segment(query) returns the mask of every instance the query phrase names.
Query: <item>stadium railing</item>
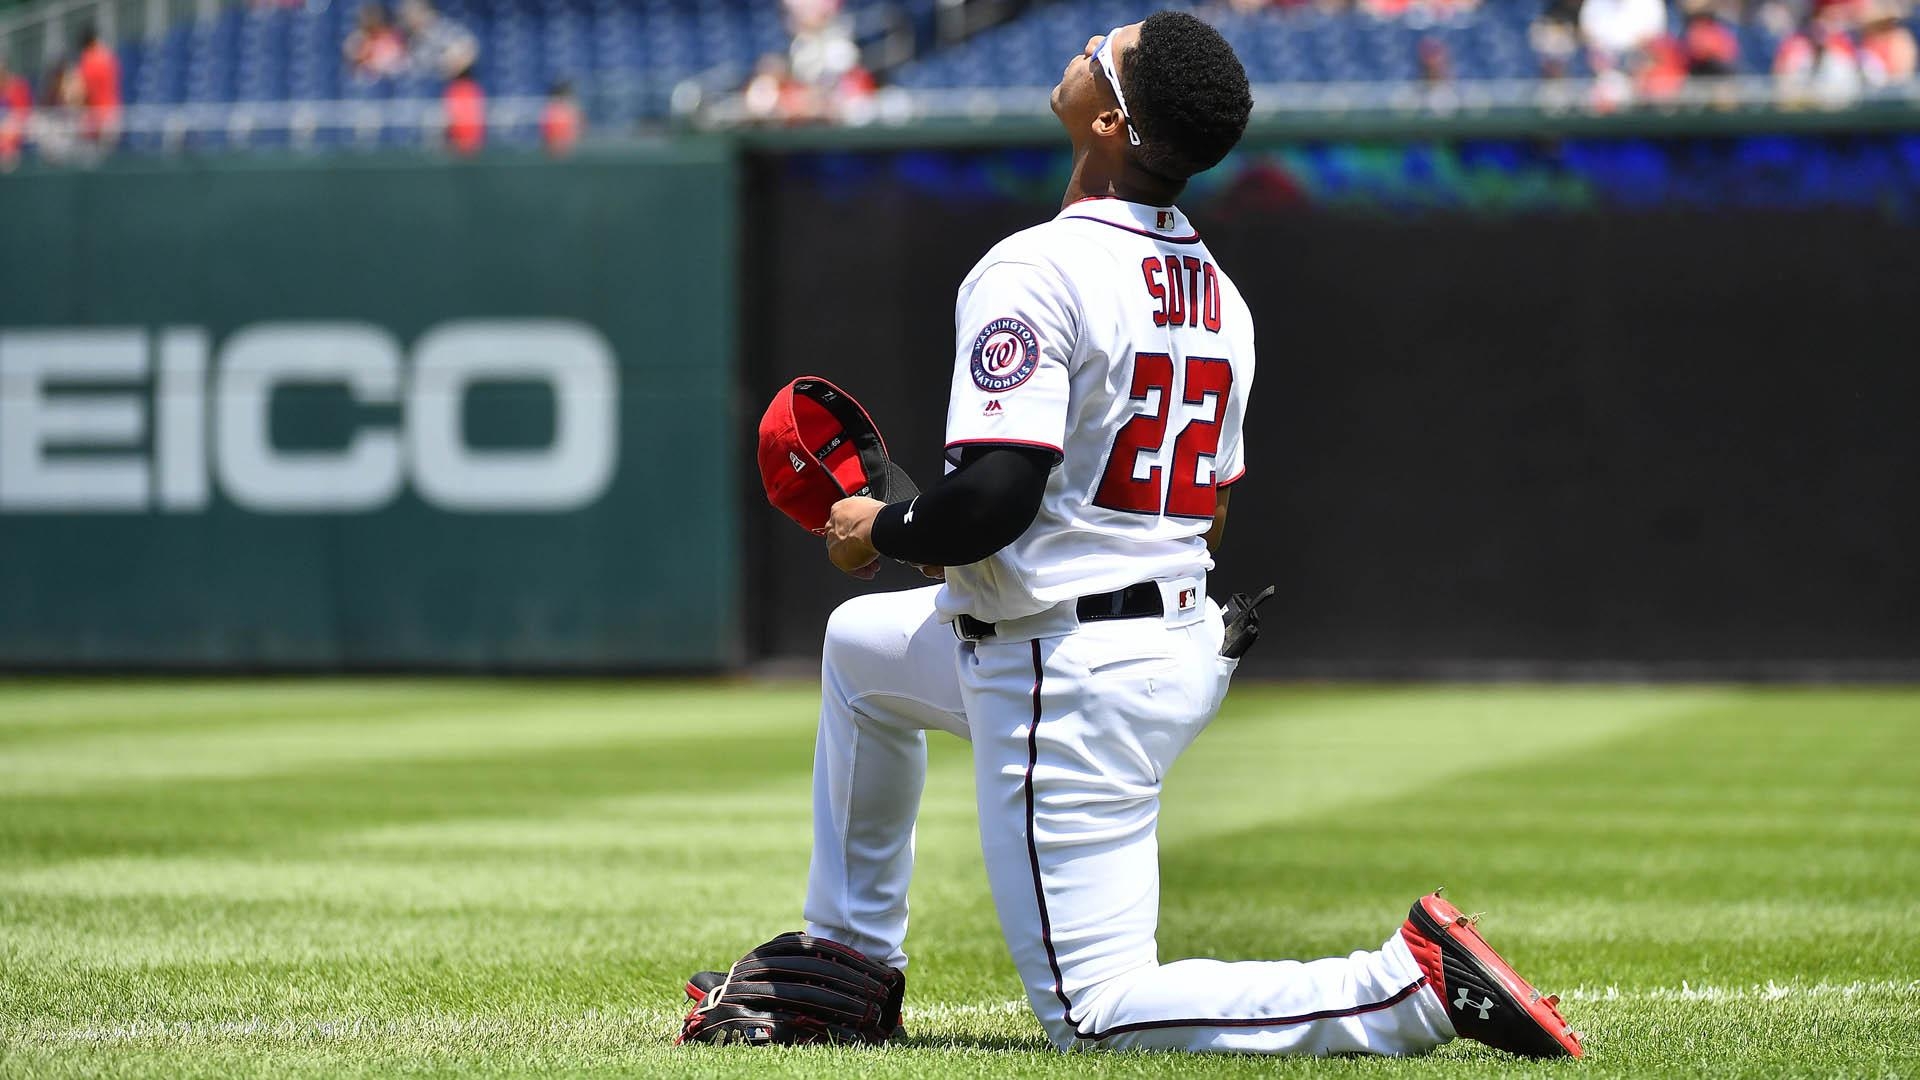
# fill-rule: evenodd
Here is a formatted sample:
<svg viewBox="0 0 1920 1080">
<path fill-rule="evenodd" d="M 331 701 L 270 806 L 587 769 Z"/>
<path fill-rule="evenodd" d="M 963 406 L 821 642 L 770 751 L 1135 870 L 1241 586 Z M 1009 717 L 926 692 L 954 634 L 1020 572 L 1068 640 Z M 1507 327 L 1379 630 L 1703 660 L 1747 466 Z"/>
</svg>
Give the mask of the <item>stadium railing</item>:
<svg viewBox="0 0 1920 1080">
<path fill-rule="evenodd" d="M 1285 84 L 1256 87 L 1252 133 L 1268 137 L 1410 137 L 1485 134 L 1528 135 L 1686 131 L 1708 134 L 1838 128 L 1857 130 L 1920 129 L 1920 84 L 1864 89 L 1842 96 L 1782 85 L 1769 77 L 1742 77 L 1690 83 L 1660 100 L 1606 101 L 1593 81 L 1464 81 L 1436 86 L 1370 83 Z M 611 125 L 589 131 L 589 138 L 604 143 L 682 133 L 734 133 L 762 143 L 844 146 L 978 142 L 1049 142 L 1059 137 L 1042 87 L 926 91 L 886 89 L 836 123 L 773 124 L 748 114 L 740 95 L 675 94 L 675 114 L 668 123 Z M 141 154 L 217 150 L 319 150 L 431 147 L 441 143 L 448 118 L 439 99 L 400 99 L 135 105 L 123 109 L 117 145 Z M 25 135 L 43 160 L 88 162 L 107 152 L 81 138 L 85 118 L 76 110 L 42 109 L 35 112 Z M 491 146 L 537 146 L 543 97 L 500 97 L 487 100 L 485 122 Z M 619 94 L 588 87 L 584 96 L 590 114 L 635 115 L 611 100 Z"/>
<path fill-rule="evenodd" d="M 210 18 L 233 0 L 45 0 L 0 10 L 0 53 L 16 71 L 43 71 L 74 50 L 77 34 L 84 25 L 93 25 L 109 43 L 135 39 L 155 39 L 169 26 L 186 17 Z"/>
<path fill-rule="evenodd" d="M 1373 129 L 1463 131 L 1487 124 L 1516 133 L 1669 126 L 1706 131 L 1757 128 L 1831 127 L 1843 115 L 1847 126 L 1920 128 L 1920 82 L 1826 93 L 1817 87 L 1782 83 L 1766 75 L 1695 80 L 1664 96 L 1617 99 L 1606 85 L 1593 79 L 1541 80 L 1467 80 L 1433 85 L 1401 82 L 1294 83 L 1255 86 L 1251 129 L 1264 133 L 1366 134 Z M 1023 128 L 1038 138 L 1053 139 L 1058 134 L 1045 87 L 883 90 L 848 124 L 790 128 L 807 140 L 844 141 L 864 130 L 884 132 L 905 129 L 963 134 L 969 126 L 994 125 L 996 137 L 1017 135 Z M 678 121 L 698 130 L 722 131 L 766 127 L 747 112 L 743 98 L 736 93 L 682 112 Z"/>
</svg>

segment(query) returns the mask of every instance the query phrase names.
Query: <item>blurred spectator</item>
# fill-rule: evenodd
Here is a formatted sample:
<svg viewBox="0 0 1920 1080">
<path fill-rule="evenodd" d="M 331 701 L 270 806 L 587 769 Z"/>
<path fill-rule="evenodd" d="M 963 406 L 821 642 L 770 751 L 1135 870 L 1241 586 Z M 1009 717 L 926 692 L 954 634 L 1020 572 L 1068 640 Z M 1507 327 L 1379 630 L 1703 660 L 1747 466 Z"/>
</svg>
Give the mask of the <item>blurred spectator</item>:
<svg viewBox="0 0 1920 1080">
<path fill-rule="evenodd" d="M 33 94 L 30 82 L 24 76 L 12 71 L 4 53 L 0 51 L 0 110 L 30 110 L 33 103 Z"/>
<path fill-rule="evenodd" d="M 1688 60 L 1684 47 L 1678 39 L 1668 35 L 1662 35 L 1647 43 L 1636 71 L 1634 84 L 1636 94 L 1643 99 L 1664 100 L 1676 96 L 1684 86 L 1688 77 Z"/>
<path fill-rule="evenodd" d="M 86 110 L 82 133 L 87 139 L 106 144 L 116 141 L 120 130 L 122 105 L 119 63 L 114 53 L 100 38 L 95 28 L 88 24 L 82 31 L 80 38 L 80 52 L 76 67 L 82 87 L 82 100 Z"/>
<path fill-rule="evenodd" d="M 1423 102 L 1426 109 L 1439 114 L 1448 114 L 1458 109 L 1460 102 L 1457 88 L 1453 85 L 1454 66 L 1452 53 L 1445 41 L 1436 36 L 1422 36 L 1416 46 L 1416 60 Z"/>
<path fill-rule="evenodd" d="M 1800 15 L 1794 4 L 1797 0 L 1758 0 L 1749 4 L 1746 14 L 1769 35 L 1777 39 L 1783 38 L 1793 32 L 1800 21 Z"/>
<path fill-rule="evenodd" d="M 554 83 L 542 112 L 540 124 L 543 145 L 550 156 L 561 157 L 570 154 L 579 141 L 584 125 L 582 113 L 570 82 L 563 80 Z"/>
<path fill-rule="evenodd" d="M 1714 77 L 1738 74 L 1739 42 L 1734 29 L 1715 9 L 1711 0 L 1688 0 L 1684 6 L 1685 18 L 1682 43 L 1687 74 L 1696 77 Z"/>
<path fill-rule="evenodd" d="M 870 122 L 874 115 L 873 100 L 878 88 L 878 83 L 873 74 L 862 66 L 857 65 L 841 75 L 830 89 L 830 105 L 832 117 L 846 123 L 862 124 Z"/>
<path fill-rule="evenodd" d="M 1430 22 L 1473 10 L 1480 0 L 1359 0 L 1359 7 L 1366 13 L 1376 18 L 1385 19 L 1407 18 L 1418 22 Z"/>
<path fill-rule="evenodd" d="M 1586 0 L 1579 9 L 1578 26 L 1595 79 L 1592 108 L 1606 112 L 1630 102 L 1636 91 L 1636 81 L 1644 88 L 1648 71 L 1657 66 L 1661 58 L 1651 51 L 1666 34 L 1666 10 L 1662 0 Z"/>
<path fill-rule="evenodd" d="M 748 87 L 748 110 L 757 118 L 791 122 L 831 118 L 850 123 L 865 123 L 873 117 L 876 80 L 861 64 L 861 51 L 854 40 L 852 21 L 841 11 L 840 0 L 782 0 L 792 41 L 783 70 L 763 56 Z"/>
<path fill-rule="evenodd" d="M 1799 31 L 1784 40 L 1775 55 L 1774 74 L 1788 100 L 1834 107 L 1849 103 L 1856 98 L 1865 80 L 1861 54 L 1851 33 L 1852 7 L 1848 4 L 1829 4 L 1816 10 Z"/>
<path fill-rule="evenodd" d="M 429 0 L 403 0 L 399 14 L 406 33 L 410 66 L 416 71 L 452 80 L 473 78 L 471 70 L 479 55 L 477 40 L 466 28 L 440 15 Z"/>
<path fill-rule="evenodd" d="M 791 33 L 790 62 L 793 78 L 816 87 L 829 87 L 859 64 L 859 51 L 853 39 L 851 20 L 841 15 L 839 0 L 783 0 Z"/>
<path fill-rule="evenodd" d="M 484 93 L 469 67 L 457 72 L 444 91 L 443 96 L 448 144 L 455 153 L 462 156 L 472 156 L 483 147 L 486 135 L 486 110 Z"/>
<path fill-rule="evenodd" d="M 18 163 L 24 143 L 26 128 L 32 112 L 33 96 L 30 84 L 25 78 L 10 71 L 4 55 L 0 55 L 0 171 L 9 171 Z"/>
<path fill-rule="evenodd" d="M 69 57 L 61 57 L 48 66 L 41 85 L 40 104 L 52 108 L 81 110 L 85 103 L 85 88 L 80 76 L 78 65 Z"/>
<path fill-rule="evenodd" d="M 1453 76 L 1452 57 L 1444 41 L 1436 37 L 1422 37 L 1417 44 L 1417 59 L 1420 81 L 1430 88 L 1451 83 Z"/>
<path fill-rule="evenodd" d="M 1578 23 L 1582 37 L 1590 51 L 1595 54 L 1595 69 L 1626 67 L 1633 56 L 1666 32 L 1666 9 L 1662 0 L 1586 0 L 1579 9 Z"/>
<path fill-rule="evenodd" d="M 755 72 L 745 88 L 744 103 L 748 115 L 757 122 L 792 122 L 817 114 L 812 89 L 794 78 L 787 58 L 777 53 L 767 53 L 756 64 Z"/>
<path fill-rule="evenodd" d="M 38 99 L 43 108 L 32 115 L 30 132 L 38 158 L 51 162 L 61 162 L 86 156 L 86 144 L 81 141 L 86 111 L 86 88 L 79 62 L 62 56 L 49 65 L 43 78 Z"/>
<path fill-rule="evenodd" d="M 365 3 L 358 9 L 356 26 L 343 43 L 343 52 L 353 75 L 364 80 L 379 80 L 397 75 L 406 67 L 408 51 L 406 41 L 392 22 L 385 7 L 378 3 Z"/>
<path fill-rule="evenodd" d="M 1876 85 L 1903 83 L 1914 79 L 1916 68 L 1916 42 L 1913 32 L 1904 21 L 1902 9 L 1891 0 L 1874 0 L 1867 6 L 1861 38 L 1861 49 L 1867 59 L 1866 74 Z"/>
<path fill-rule="evenodd" d="M 1538 60 L 1540 77 L 1544 79 L 1561 79 L 1570 76 L 1579 46 L 1579 39 L 1577 30 L 1578 0 L 1551 0 L 1529 27 L 1529 42 Z"/>
</svg>

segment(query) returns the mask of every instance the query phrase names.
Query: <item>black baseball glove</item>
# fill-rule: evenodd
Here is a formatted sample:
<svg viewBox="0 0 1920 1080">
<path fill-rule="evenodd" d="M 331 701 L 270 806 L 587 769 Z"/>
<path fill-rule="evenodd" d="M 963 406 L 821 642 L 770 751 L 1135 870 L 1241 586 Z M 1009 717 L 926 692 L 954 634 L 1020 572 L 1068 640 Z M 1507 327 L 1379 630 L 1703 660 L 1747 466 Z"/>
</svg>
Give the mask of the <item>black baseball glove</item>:
<svg viewBox="0 0 1920 1080">
<path fill-rule="evenodd" d="M 686 983 L 687 996 L 694 1001 L 675 1043 L 699 1042 L 721 1044 L 884 1043 L 899 1030 L 905 983 L 904 974 L 839 943 L 798 932 L 788 932 L 749 952 L 727 972 L 699 972 Z"/>
</svg>

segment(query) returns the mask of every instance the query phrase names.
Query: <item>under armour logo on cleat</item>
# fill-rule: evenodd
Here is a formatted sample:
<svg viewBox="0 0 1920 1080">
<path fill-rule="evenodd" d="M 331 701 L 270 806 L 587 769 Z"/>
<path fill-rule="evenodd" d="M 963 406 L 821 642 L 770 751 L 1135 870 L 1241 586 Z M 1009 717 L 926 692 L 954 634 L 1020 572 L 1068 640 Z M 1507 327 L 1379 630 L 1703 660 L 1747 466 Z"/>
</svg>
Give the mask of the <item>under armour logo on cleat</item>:
<svg viewBox="0 0 1920 1080">
<path fill-rule="evenodd" d="M 1479 1014 L 1479 1019 L 1484 1020 L 1490 1019 L 1490 1011 L 1496 1003 L 1489 995 L 1477 1004 L 1472 1001 L 1470 993 L 1466 987 L 1461 986 L 1453 1003 L 1456 1009 L 1461 1010 L 1476 1009 Z"/>
</svg>

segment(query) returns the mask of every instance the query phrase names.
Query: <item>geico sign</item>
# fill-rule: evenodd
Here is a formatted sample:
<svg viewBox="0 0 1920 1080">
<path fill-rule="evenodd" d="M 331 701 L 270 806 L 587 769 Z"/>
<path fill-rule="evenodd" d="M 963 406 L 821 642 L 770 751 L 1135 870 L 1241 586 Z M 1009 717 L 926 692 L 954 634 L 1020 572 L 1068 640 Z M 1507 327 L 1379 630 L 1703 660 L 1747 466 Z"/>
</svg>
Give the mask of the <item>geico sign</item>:
<svg viewBox="0 0 1920 1080">
<path fill-rule="evenodd" d="M 208 505 L 211 476 L 228 499 L 246 509 L 268 513 L 344 513 L 374 510 L 394 500 L 405 481 L 431 506 L 465 512 L 562 512 L 590 504 L 606 489 L 617 462 L 617 377 L 612 349 L 593 328 L 574 321 L 474 320 L 439 324 L 420 336 L 405 367 L 399 342 L 377 326 L 348 322 L 274 323 L 245 326 L 225 339 L 210 381 L 208 337 L 202 328 L 167 328 L 150 340 L 140 328 L 0 330 L 0 512 L 194 512 Z M 276 388 L 295 385 L 342 385 L 359 404 L 403 406 L 399 428 L 362 424 L 339 450 L 277 449 L 269 421 Z M 474 448 L 464 440 L 462 417 L 467 390 L 484 381 L 542 382 L 556 401 L 551 445 L 537 448 Z M 150 396 L 123 387 L 150 381 Z"/>
</svg>

